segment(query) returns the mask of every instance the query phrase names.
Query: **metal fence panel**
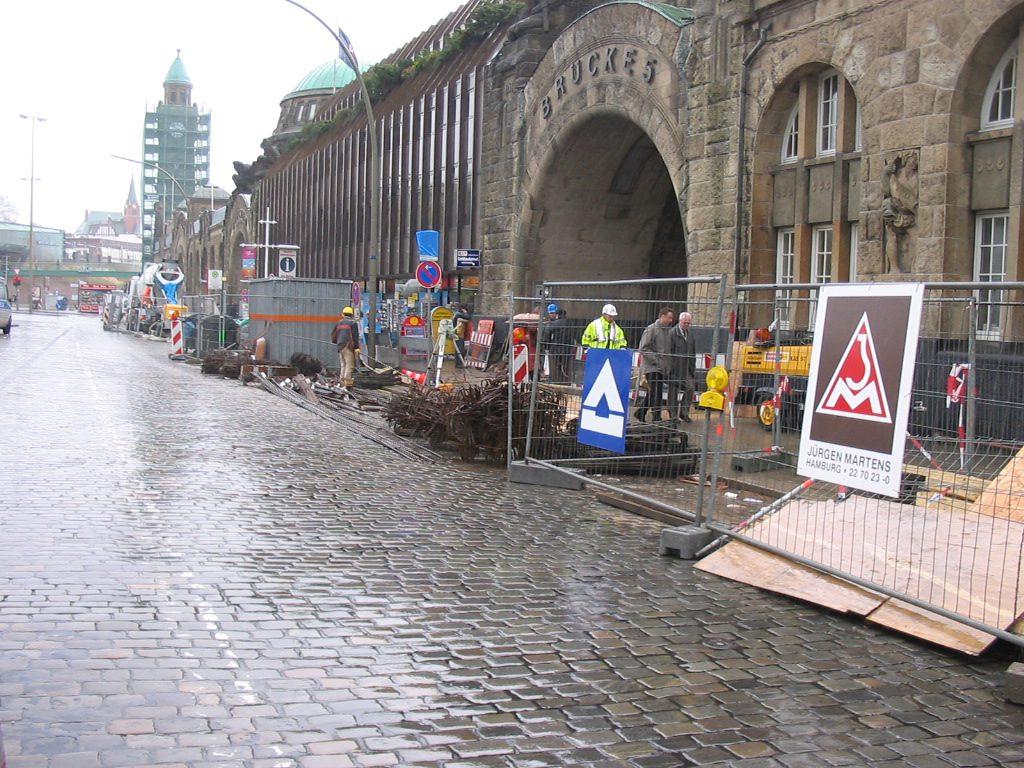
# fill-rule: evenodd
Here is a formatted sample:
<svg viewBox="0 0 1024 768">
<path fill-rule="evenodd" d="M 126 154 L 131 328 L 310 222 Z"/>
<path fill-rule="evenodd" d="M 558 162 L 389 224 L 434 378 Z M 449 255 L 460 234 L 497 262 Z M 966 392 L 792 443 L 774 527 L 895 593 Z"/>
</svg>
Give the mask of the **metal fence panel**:
<svg viewBox="0 0 1024 768">
<path fill-rule="evenodd" d="M 351 305 L 352 281 L 342 280 L 291 279 L 262 279 L 249 282 L 249 322 L 247 336 L 251 341 L 263 336 L 267 341 L 267 353 L 270 359 L 279 362 L 286 362 L 297 352 L 311 355 L 319 359 L 329 368 L 338 369 L 338 360 L 330 336 L 333 326 L 338 320 L 344 307 Z"/>
<path fill-rule="evenodd" d="M 1024 645 L 1024 640 L 1005 631 L 1024 611 L 1020 585 L 1024 537 L 1024 393 L 1020 384 L 1024 368 L 1021 284 L 937 284 L 926 286 L 899 498 L 892 500 L 819 482 L 805 483 L 793 471 L 803 420 L 818 286 L 737 286 L 734 303 L 736 326 L 731 374 L 733 410 L 720 457 L 732 474 L 794 496 L 785 503 L 768 505 L 732 532 L 740 539 L 819 569 Z"/>
<path fill-rule="evenodd" d="M 724 319 L 726 281 L 720 276 L 656 280 L 543 283 L 534 297 L 512 297 L 512 341 L 508 349 L 510 374 L 514 386 L 529 387 L 530 398 L 516 400 L 525 415 L 510 407 L 511 456 L 577 472 L 589 483 L 639 494 L 657 504 L 669 503 L 700 510 L 704 505 L 692 499 L 704 493 L 704 486 L 693 475 L 705 476 L 712 468 L 707 450 L 713 425 L 722 417 L 718 412 L 698 412 L 694 405 L 708 367 L 726 362 L 728 329 Z M 584 373 L 588 348 L 583 343 L 589 324 L 601 316 L 605 304 L 614 305 L 626 348 L 633 353 L 629 402 L 626 406 L 626 452 L 621 455 L 579 443 Z M 681 313 L 689 314 L 685 331 L 678 325 Z"/>
</svg>

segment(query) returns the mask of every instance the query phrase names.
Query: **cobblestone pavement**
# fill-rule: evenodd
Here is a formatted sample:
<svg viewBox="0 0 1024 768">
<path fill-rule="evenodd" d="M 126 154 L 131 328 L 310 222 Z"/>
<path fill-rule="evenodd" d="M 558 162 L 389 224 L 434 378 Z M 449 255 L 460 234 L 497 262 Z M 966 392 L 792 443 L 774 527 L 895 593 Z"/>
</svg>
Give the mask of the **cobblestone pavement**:
<svg viewBox="0 0 1024 768">
<path fill-rule="evenodd" d="M 657 554 L 658 525 L 596 505 L 587 495 L 508 486 L 499 472 L 460 465 L 409 466 L 381 449 L 274 397 L 166 360 L 167 346 L 101 331 L 97 319 L 20 315 L 11 338 L 0 338 L 0 449 L 3 457 L 0 544 L 0 718 L 11 768 L 121 766 L 346 768 L 350 766 L 669 766 L 717 764 L 756 766 L 897 765 L 930 766 L 1024 765 L 1024 714 L 999 697 L 1007 651 L 974 663 L 849 620 L 701 573 Z"/>
</svg>

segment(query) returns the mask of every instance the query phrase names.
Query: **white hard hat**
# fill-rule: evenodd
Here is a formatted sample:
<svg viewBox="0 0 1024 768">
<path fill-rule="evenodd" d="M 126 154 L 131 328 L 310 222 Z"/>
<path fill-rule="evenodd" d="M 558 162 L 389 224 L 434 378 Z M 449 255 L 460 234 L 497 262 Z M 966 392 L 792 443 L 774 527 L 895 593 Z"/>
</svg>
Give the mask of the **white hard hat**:
<svg viewBox="0 0 1024 768">
<path fill-rule="evenodd" d="M 605 304 L 602 310 L 602 315 L 617 316 L 618 315 L 616 308 L 613 304 Z"/>
</svg>

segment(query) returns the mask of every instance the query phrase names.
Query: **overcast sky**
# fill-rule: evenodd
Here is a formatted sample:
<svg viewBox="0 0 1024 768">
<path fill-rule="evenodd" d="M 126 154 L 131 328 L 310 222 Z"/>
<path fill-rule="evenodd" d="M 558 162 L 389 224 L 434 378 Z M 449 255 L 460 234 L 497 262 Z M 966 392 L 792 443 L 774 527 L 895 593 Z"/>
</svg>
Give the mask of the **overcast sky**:
<svg viewBox="0 0 1024 768">
<path fill-rule="evenodd" d="M 3 76 L 0 127 L 3 160 L 0 164 L 0 192 L 18 207 L 18 221 L 29 222 L 30 121 L 18 118 L 20 114 L 36 114 L 48 120 L 36 127 L 35 223 L 71 231 L 81 222 L 85 209 L 121 211 L 133 173 L 138 186 L 141 166 L 110 158 L 115 154 L 141 159 L 144 112 L 162 99 L 162 82 L 179 48 L 193 85 L 193 100 L 212 112 L 212 183 L 231 191 L 232 160 L 253 161 L 260 152 L 259 144 L 276 125 L 280 100 L 307 72 L 336 54 L 334 40 L 310 17 L 281 0 L 5 0 L 4 5 L 4 41 L 0 53 Z M 305 3 L 331 24 L 345 28 L 363 65 L 379 60 L 455 9 L 466 0 L 309 0 Z"/>
</svg>

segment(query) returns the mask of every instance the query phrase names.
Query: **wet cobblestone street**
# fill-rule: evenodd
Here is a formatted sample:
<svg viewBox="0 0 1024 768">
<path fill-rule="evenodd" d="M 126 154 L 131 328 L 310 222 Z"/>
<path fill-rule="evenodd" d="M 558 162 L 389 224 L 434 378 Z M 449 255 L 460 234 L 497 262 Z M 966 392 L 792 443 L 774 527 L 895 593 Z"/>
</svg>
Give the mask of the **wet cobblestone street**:
<svg viewBox="0 0 1024 768">
<path fill-rule="evenodd" d="M 326 768 L 417 765 L 541 768 L 548 766 L 919 766 L 1024 765 L 1024 710 L 1002 701 L 1000 685 L 1010 654 L 1001 648 L 980 661 L 965 659 L 823 611 L 695 571 L 687 563 L 657 556 L 659 525 L 601 506 L 586 494 L 508 485 L 499 470 L 463 465 L 417 466 L 279 399 L 167 360 L 168 345 L 102 332 L 96 318 L 18 314 L 12 336 L 0 338 L 0 723 L 10 768 L 180 767 Z"/>
</svg>

